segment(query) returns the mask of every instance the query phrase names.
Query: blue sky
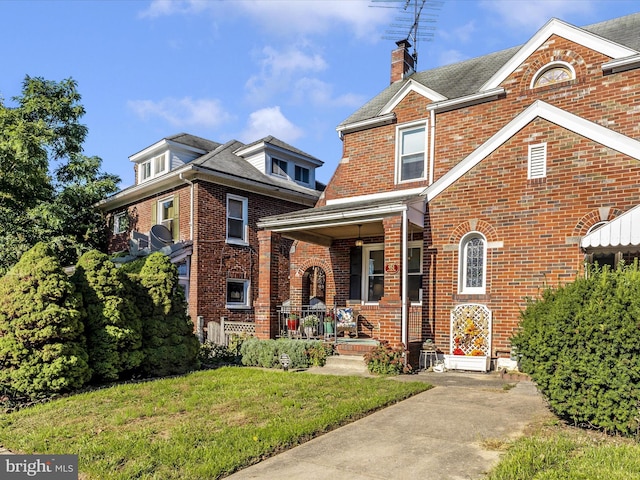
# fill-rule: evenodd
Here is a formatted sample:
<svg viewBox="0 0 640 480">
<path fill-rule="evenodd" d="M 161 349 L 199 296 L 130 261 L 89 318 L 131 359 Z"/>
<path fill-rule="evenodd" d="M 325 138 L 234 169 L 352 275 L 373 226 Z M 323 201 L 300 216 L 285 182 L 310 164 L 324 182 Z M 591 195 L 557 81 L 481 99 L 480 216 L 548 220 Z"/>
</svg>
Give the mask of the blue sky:
<svg viewBox="0 0 640 480">
<path fill-rule="evenodd" d="M 223 143 L 233 138 L 247 143 L 271 134 L 326 162 L 318 172 L 319 181 L 328 182 L 341 156 L 342 145 L 335 130 L 338 124 L 389 84 L 391 51 L 396 47 L 392 24 L 405 17 L 398 3 L 365 0 L 104 0 L 0 0 L 0 52 L 1 56 L 0 95 L 9 106 L 13 96 L 19 95 L 26 75 L 58 81 L 70 77 L 76 80 L 87 112 L 83 120 L 89 130 L 84 154 L 102 157 L 104 171 L 120 175 L 122 188 L 134 183 L 133 168 L 127 157 L 166 137 L 183 131 Z M 552 17 L 582 26 L 640 11 L 637 0 L 443 0 L 436 9 L 424 10 L 433 18 L 434 37 L 418 43 L 419 71 L 523 44 Z"/>
</svg>

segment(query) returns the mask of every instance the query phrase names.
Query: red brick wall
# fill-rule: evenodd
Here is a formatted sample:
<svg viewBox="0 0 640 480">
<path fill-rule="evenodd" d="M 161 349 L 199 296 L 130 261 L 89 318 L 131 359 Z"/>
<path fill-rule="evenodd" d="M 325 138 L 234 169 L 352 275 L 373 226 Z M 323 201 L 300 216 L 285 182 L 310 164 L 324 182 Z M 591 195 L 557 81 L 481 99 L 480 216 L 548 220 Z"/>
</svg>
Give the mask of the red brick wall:
<svg viewBox="0 0 640 480">
<path fill-rule="evenodd" d="M 425 216 L 423 331 L 425 337 L 434 335 L 439 348 L 448 353 L 450 312 L 455 304 L 469 302 L 486 304 L 493 312 L 493 355 L 508 350 L 510 337 L 517 327 L 519 310 L 525 305 L 526 297 L 535 297 L 543 288 L 572 280 L 581 269 L 583 258 L 578 242 L 590 227 L 600 220 L 599 207 L 610 207 L 610 219 L 640 203 L 640 162 L 538 118 L 428 204 Z M 640 69 L 604 76 L 600 66 L 610 58 L 553 35 L 501 84 L 507 92 L 502 98 L 482 104 L 436 114 L 434 179 L 441 177 L 536 100 L 543 101 L 635 139 L 640 139 Z M 398 190 L 394 180 L 396 124 L 345 134 L 343 142 L 344 156 L 325 192 L 326 200 Z M 487 254 L 487 290 L 485 295 L 458 295 L 458 245 L 462 236 L 470 231 L 481 231 L 492 245 Z M 331 265 L 335 282 L 336 300 L 342 300 L 348 287 L 348 242 L 337 241 L 330 251 L 299 243 L 293 260 L 317 258 Z M 568 62 L 576 71 L 576 80 L 541 88 L 529 88 L 536 72 L 551 61 Z M 398 124 L 428 119 L 428 100 L 412 91 L 395 109 Z M 527 146 L 547 141 L 547 179 L 527 181 Z M 380 321 L 384 337 L 397 335 L 396 310 L 384 311 L 387 306 L 394 306 L 394 296 L 387 296 L 372 314 L 374 322 Z M 386 244 L 400 243 L 397 229 L 386 228 Z M 426 183 L 402 184 L 402 190 Z M 385 254 L 392 255 L 391 247 L 385 247 Z"/>
</svg>

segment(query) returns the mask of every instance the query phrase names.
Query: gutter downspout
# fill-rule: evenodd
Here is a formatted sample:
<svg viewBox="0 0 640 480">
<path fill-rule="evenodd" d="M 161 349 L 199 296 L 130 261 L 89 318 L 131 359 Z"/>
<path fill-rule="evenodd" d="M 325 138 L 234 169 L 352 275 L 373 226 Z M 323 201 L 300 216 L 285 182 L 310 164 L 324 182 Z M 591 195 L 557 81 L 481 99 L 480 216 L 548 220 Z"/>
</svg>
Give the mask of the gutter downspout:
<svg viewBox="0 0 640 480">
<path fill-rule="evenodd" d="M 183 176 L 183 171 L 179 175 L 179 179 L 190 185 L 190 216 L 189 227 L 190 225 L 189 232 L 189 240 L 193 241 L 194 231 L 194 185 L 192 181 L 188 180 Z"/>
<path fill-rule="evenodd" d="M 407 240 L 408 234 L 408 223 L 407 210 L 405 209 L 402 213 L 402 248 L 401 258 L 402 264 L 402 279 L 401 300 L 402 304 L 401 323 L 401 338 L 406 350 L 408 347 L 408 311 L 407 307 L 408 287 L 408 274 L 407 270 L 408 266 L 407 252 L 408 248 L 408 244 Z M 405 365 L 408 359 L 405 356 Z"/>
<path fill-rule="evenodd" d="M 430 110 L 430 137 L 429 168 L 429 178 L 428 182 L 430 186 L 433 182 L 434 168 L 435 158 L 434 160 L 435 152 L 435 134 L 436 130 L 435 127 L 436 119 L 435 114 L 435 110 Z"/>
</svg>

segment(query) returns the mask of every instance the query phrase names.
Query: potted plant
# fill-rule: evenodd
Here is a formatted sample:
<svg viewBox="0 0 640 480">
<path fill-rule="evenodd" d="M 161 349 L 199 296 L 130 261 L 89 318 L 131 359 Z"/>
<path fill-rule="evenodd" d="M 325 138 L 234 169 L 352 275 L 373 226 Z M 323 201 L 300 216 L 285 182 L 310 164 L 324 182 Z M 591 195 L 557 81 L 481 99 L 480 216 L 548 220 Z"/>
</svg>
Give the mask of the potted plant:
<svg viewBox="0 0 640 480">
<path fill-rule="evenodd" d="M 313 314 L 309 314 L 302 319 L 302 327 L 308 339 L 315 335 L 317 326 L 319 325 L 319 319 L 317 315 Z"/>
<path fill-rule="evenodd" d="M 293 313 L 291 313 L 288 318 L 287 321 L 287 329 L 289 332 L 298 330 L 299 326 L 299 320 L 297 315 Z"/>
<path fill-rule="evenodd" d="M 335 330 L 334 329 L 334 320 L 332 315 L 328 314 L 325 318 L 323 323 L 324 331 L 325 336 L 329 336 L 334 334 Z"/>
</svg>

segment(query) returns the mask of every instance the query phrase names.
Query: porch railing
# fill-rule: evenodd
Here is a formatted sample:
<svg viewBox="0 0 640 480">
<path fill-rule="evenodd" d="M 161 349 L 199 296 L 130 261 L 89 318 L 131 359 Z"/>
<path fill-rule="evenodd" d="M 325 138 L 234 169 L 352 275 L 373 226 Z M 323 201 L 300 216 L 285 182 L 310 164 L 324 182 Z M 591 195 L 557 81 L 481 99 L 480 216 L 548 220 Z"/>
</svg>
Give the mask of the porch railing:
<svg viewBox="0 0 640 480">
<path fill-rule="evenodd" d="M 278 317 L 278 329 L 280 337 L 299 339 L 318 339 L 335 340 L 336 336 L 335 317 L 335 307 L 306 305 L 299 308 L 294 308 L 287 306 L 281 306 L 277 307 Z"/>
</svg>

